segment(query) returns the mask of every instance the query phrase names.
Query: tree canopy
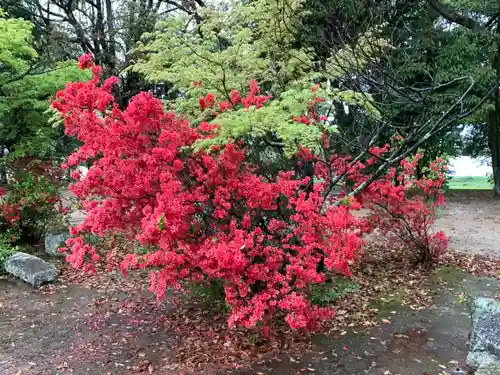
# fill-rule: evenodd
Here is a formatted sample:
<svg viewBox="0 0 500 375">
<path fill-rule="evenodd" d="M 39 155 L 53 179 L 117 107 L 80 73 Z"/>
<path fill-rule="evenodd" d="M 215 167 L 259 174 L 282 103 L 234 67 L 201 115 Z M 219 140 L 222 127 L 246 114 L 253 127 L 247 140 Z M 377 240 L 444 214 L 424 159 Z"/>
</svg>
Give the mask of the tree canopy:
<svg viewBox="0 0 500 375">
<path fill-rule="evenodd" d="M 2 11 L 0 22 L 0 136 L 2 147 L 7 149 L 11 156 L 19 156 L 32 155 L 43 156 L 55 151 L 57 147 L 57 138 L 61 135 L 48 124 L 49 115 L 45 112 L 49 109 L 49 99 L 69 81 L 82 79 L 88 76 L 77 69 L 74 61 L 58 62 L 51 66 L 47 66 L 34 48 L 33 23 L 20 18 L 11 18 Z"/>
<path fill-rule="evenodd" d="M 4 50 L 12 50 L 12 69 L 17 69 L 17 82 L 4 82 L 2 109 L 4 140 L 30 134 L 27 140 L 17 144 L 18 154 L 28 149 L 46 150 L 53 132 L 49 127 L 15 125 L 22 123 L 33 124 L 47 121 L 45 100 L 67 81 L 76 80 L 78 73 L 65 60 L 86 52 L 91 53 L 106 75 L 118 74 L 122 82 L 114 89 L 121 106 L 140 90 L 150 90 L 178 113 L 188 116 L 194 123 L 215 122 L 208 107 L 199 112 L 199 98 L 213 93 L 217 105 L 231 106 L 233 90 L 248 94 L 250 81 L 255 79 L 262 93 L 277 98 L 259 112 L 251 109 L 240 115 L 228 110 L 216 118 L 221 132 L 199 147 L 225 143 L 229 138 L 250 136 L 273 145 L 276 152 L 292 156 L 300 143 L 315 149 L 322 131 L 290 121 L 288 110 L 296 118 L 308 110 L 304 100 L 311 97 L 311 85 L 322 84 L 316 93 L 325 101 L 317 108 L 329 119 L 324 124 L 343 152 L 356 155 L 365 151 L 369 142 L 382 144 L 396 135 L 405 139 L 404 149 L 418 145 L 424 152 L 423 165 L 438 155 L 494 155 L 496 134 L 492 114 L 497 112 L 494 99 L 497 16 L 497 6 L 494 1 L 422 0 L 376 1 L 368 0 L 264 0 L 207 2 L 84 0 L 77 4 L 69 0 L 51 1 L 47 4 L 39 0 L 25 0 L 21 2 L 4 2 L 10 12 L 25 19 L 9 19 L 9 23 L 25 23 L 14 40 L 24 40 L 24 51 L 13 44 L 4 44 Z"/>
</svg>

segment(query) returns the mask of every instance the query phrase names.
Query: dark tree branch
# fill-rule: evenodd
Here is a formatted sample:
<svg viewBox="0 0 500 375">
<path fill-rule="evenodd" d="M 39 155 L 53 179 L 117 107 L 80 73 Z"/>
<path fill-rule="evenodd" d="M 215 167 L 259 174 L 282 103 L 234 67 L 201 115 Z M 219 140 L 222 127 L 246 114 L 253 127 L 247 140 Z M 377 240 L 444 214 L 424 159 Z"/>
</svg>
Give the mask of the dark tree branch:
<svg viewBox="0 0 500 375">
<path fill-rule="evenodd" d="M 479 23 L 473 19 L 455 12 L 445 5 L 439 0 L 428 0 L 428 4 L 443 17 L 449 21 L 463 26 L 469 29 L 480 32 L 489 32 L 489 30 Z"/>
<path fill-rule="evenodd" d="M 498 20 L 499 14 L 500 13 L 495 13 L 485 25 L 485 29 L 486 28 L 490 30 L 494 23 Z"/>
<path fill-rule="evenodd" d="M 469 79 L 471 83 L 468 88 L 454 104 L 449 107 L 435 123 L 431 126 L 432 119 L 426 123 L 419 127 L 419 131 L 414 134 L 411 138 L 407 138 L 404 143 L 397 150 L 393 152 L 393 157 L 381 164 L 377 170 L 371 175 L 369 179 L 360 184 L 349 196 L 355 196 L 361 193 L 376 180 L 390 167 L 397 164 L 410 155 L 426 142 L 433 136 L 444 131 L 448 127 L 459 119 L 464 118 L 471 114 L 473 112 L 460 114 L 449 121 L 445 122 L 449 115 L 462 103 L 464 98 L 470 93 L 475 83 L 472 77 L 462 77 L 461 80 Z M 423 131 L 426 134 L 420 135 Z M 475 108 L 479 108 L 477 105 Z"/>
<path fill-rule="evenodd" d="M 197 21 L 201 21 L 202 19 L 202 17 L 197 13 L 196 8 L 195 6 L 194 9 L 190 9 L 185 6 L 184 5 L 172 0 L 164 0 L 165 3 L 173 6 L 189 15 L 193 15 L 196 19 Z"/>
</svg>

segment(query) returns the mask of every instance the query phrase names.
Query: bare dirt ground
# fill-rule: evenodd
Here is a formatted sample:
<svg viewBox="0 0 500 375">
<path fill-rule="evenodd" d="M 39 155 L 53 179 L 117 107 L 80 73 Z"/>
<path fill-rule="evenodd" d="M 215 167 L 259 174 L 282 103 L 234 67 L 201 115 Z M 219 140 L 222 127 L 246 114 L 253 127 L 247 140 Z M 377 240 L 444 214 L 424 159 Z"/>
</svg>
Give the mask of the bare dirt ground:
<svg viewBox="0 0 500 375">
<path fill-rule="evenodd" d="M 173 339 L 177 335 L 168 329 L 165 318 L 170 311 L 167 304 L 157 304 L 155 300 L 134 286 L 106 276 L 106 278 L 96 278 L 91 285 L 80 287 L 63 278 L 54 285 L 46 285 L 37 291 L 18 280 L 10 279 L 0 280 L 0 375 L 53 375 L 72 374 L 76 375 L 149 374 L 151 361 L 164 364 Z"/>
<path fill-rule="evenodd" d="M 491 191 L 455 191 L 447 198 L 447 202 L 441 213 L 441 216 L 437 222 L 436 227 L 445 232 L 450 238 L 450 248 L 470 253 L 495 256 L 500 257 L 500 201 L 493 199 Z"/>
<path fill-rule="evenodd" d="M 419 375 L 427 371 L 431 375 L 460 366 L 465 358 L 469 319 L 465 306 L 457 302 L 464 285 L 472 285 L 475 293 L 498 295 L 499 285 L 496 280 L 461 276 L 451 281 L 435 280 L 436 305 L 422 312 L 396 306 L 387 309 L 385 322 L 367 332 L 343 332 L 333 340 L 331 335 L 317 336 L 307 350 L 291 353 L 280 350 L 267 352 L 268 363 L 262 355 L 248 350 L 249 359 L 243 369 L 238 369 L 240 359 L 235 358 L 232 366 L 205 366 L 192 373 L 178 368 L 178 359 L 184 355 L 183 350 L 192 346 L 192 353 L 185 355 L 189 360 L 213 362 L 215 353 L 208 348 L 218 344 L 231 357 L 230 341 L 219 343 L 218 329 L 225 324 L 222 316 L 204 316 L 205 311 L 198 306 L 191 309 L 183 327 L 184 313 L 168 302 L 159 303 L 143 288 L 137 288 L 138 283 L 144 285 L 144 280 L 122 281 L 120 277 L 107 275 L 86 280 L 83 286 L 73 274 L 64 272 L 57 283 L 34 290 L 22 282 L 6 277 L 0 280 L 0 375 L 136 375 L 219 374 L 228 373 L 249 375 L 264 374 L 380 375 L 385 374 Z M 451 195 L 436 226 L 452 236 L 450 247 L 466 252 L 500 256 L 500 248 L 495 237 L 500 228 L 499 202 L 495 202 L 488 192 L 458 192 Z"/>
</svg>

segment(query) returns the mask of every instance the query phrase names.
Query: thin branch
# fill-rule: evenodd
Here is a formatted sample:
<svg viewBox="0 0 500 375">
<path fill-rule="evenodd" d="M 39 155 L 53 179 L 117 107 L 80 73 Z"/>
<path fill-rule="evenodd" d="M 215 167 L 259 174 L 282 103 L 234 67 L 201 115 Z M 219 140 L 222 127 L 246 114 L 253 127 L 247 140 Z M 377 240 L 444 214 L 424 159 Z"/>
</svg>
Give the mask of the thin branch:
<svg viewBox="0 0 500 375">
<path fill-rule="evenodd" d="M 499 14 L 498 12 L 492 16 L 489 21 L 485 24 L 485 28 L 490 29 L 497 20 L 499 16 Z"/>
<path fill-rule="evenodd" d="M 467 117 L 469 115 L 462 114 L 463 117 L 454 118 L 442 125 L 443 121 L 453 112 L 456 107 L 460 105 L 463 100 L 471 91 L 475 83 L 473 77 L 462 77 L 461 80 L 468 79 L 472 82 L 469 87 L 455 103 L 446 111 L 443 114 L 429 131 L 418 139 L 415 141 L 416 136 L 431 123 L 431 120 L 427 121 L 426 124 L 422 125 L 417 133 L 409 139 L 405 140 L 404 144 L 399 147 L 392 155 L 399 155 L 381 164 L 377 170 L 365 181 L 358 186 L 354 191 L 349 194 L 349 196 L 357 196 L 369 186 L 382 174 L 391 166 L 397 164 L 410 155 L 435 134 L 441 132 L 448 126 L 459 118 Z M 411 143 L 414 143 L 404 152 L 400 153 L 405 145 L 406 146 Z"/>
<path fill-rule="evenodd" d="M 479 23 L 473 19 L 455 12 L 445 5 L 439 0 L 428 0 L 428 4 L 443 17 L 449 21 L 463 26 L 471 30 L 482 32 L 489 32 L 489 30 Z"/>
</svg>

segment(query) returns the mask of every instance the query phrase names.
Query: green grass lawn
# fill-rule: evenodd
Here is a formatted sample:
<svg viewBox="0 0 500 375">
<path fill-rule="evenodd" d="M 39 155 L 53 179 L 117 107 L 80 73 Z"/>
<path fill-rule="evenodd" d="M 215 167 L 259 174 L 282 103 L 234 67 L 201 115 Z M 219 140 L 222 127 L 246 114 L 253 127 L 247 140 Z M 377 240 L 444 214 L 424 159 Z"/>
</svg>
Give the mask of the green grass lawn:
<svg viewBox="0 0 500 375">
<path fill-rule="evenodd" d="M 485 190 L 492 189 L 492 185 L 488 182 L 487 177 L 469 176 L 458 176 L 452 178 L 449 183 L 449 188 L 452 190 Z"/>
</svg>

